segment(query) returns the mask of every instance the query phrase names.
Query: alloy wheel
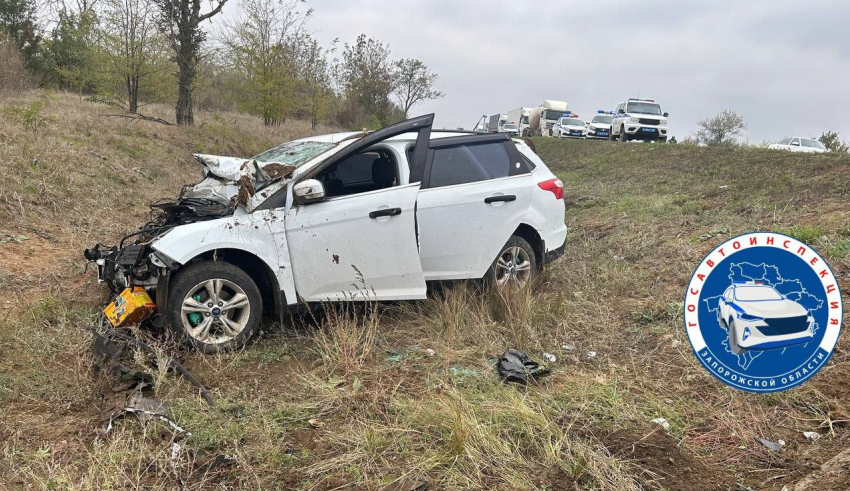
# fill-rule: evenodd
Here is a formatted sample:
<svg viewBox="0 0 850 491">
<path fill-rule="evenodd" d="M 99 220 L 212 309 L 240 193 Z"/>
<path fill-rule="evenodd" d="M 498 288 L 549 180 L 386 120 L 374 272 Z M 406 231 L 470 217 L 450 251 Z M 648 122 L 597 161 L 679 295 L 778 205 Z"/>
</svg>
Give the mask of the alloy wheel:
<svg viewBox="0 0 850 491">
<path fill-rule="evenodd" d="M 500 286 L 508 284 L 513 284 L 519 287 L 525 286 L 531 277 L 531 263 L 527 251 L 521 247 L 515 246 L 510 246 L 501 253 L 496 263 L 496 283 Z"/>
<path fill-rule="evenodd" d="M 197 284 L 184 296 L 181 306 L 181 316 L 186 332 L 197 341 L 208 344 L 221 344 L 233 340 L 245 329 L 250 317 L 250 301 L 244 290 L 234 282 L 224 279 L 210 279 Z"/>
</svg>

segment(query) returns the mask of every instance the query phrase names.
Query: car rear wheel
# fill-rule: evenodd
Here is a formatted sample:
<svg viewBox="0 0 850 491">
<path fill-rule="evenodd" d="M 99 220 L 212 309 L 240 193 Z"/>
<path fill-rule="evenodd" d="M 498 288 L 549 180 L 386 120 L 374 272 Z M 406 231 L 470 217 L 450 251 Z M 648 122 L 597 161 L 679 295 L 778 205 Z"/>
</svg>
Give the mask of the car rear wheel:
<svg viewBox="0 0 850 491">
<path fill-rule="evenodd" d="M 526 286 L 532 279 L 537 272 L 537 264 L 534 249 L 526 240 L 518 236 L 511 236 L 489 269 L 485 277 L 486 282 L 490 285 L 500 287 L 512 286 L 521 288 Z"/>
<path fill-rule="evenodd" d="M 189 346 L 204 353 L 224 352 L 243 347 L 260 326 L 262 314 L 262 297 L 256 284 L 243 270 L 231 264 L 219 261 L 206 261 L 193 264 L 182 270 L 169 286 L 167 317 L 172 330 Z"/>
<path fill-rule="evenodd" d="M 748 350 L 739 346 L 737 342 L 737 327 L 735 322 L 733 321 L 729 326 L 727 330 L 729 337 L 729 345 L 730 349 L 733 354 L 740 355 L 745 354 Z"/>
<path fill-rule="evenodd" d="M 628 141 L 628 136 L 624 128 L 624 126 L 621 126 L 620 132 L 619 135 L 619 141 L 624 142 Z"/>
</svg>

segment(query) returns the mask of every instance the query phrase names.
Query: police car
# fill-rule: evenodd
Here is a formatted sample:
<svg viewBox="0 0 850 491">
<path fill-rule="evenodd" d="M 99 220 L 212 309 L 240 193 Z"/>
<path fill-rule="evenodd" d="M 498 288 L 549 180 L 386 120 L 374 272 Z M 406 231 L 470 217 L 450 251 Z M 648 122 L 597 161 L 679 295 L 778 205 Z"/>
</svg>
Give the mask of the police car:
<svg viewBox="0 0 850 491">
<path fill-rule="evenodd" d="M 586 138 L 591 139 L 605 139 L 609 138 L 611 129 L 611 124 L 614 113 L 613 111 L 607 111 L 599 110 L 597 115 L 593 117 L 591 121 L 586 124 Z"/>
<path fill-rule="evenodd" d="M 727 330 L 729 338 L 729 349 L 736 354 L 743 354 L 750 350 L 766 350 L 786 347 L 811 341 L 814 336 L 813 326 L 814 320 L 807 308 L 787 298 L 771 286 L 758 281 L 735 282 L 726 289 L 719 301 L 717 316 L 721 327 Z"/>
<path fill-rule="evenodd" d="M 552 133 L 553 137 L 562 138 L 585 138 L 586 129 L 584 121 L 578 118 L 578 114 L 572 114 L 569 116 L 560 118 L 555 124 L 552 129 Z"/>
<path fill-rule="evenodd" d="M 612 119 L 610 136 L 611 140 L 619 139 L 620 141 L 639 140 L 667 141 L 668 133 L 667 119 L 668 113 L 662 111 L 660 105 L 651 99 L 643 99 L 631 98 L 618 105 Z"/>
</svg>

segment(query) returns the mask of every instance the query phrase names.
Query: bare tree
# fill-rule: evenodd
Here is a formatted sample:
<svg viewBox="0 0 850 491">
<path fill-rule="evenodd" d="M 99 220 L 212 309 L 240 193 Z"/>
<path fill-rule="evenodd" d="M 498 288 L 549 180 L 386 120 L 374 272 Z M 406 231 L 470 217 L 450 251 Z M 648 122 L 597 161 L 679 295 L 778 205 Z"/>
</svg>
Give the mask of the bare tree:
<svg viewBox="0 0 850 491">
<path fill-rule="evenodd" d="M 201 0 L 155 0 L 159 7 L 161 24 L 168 36 L 171 46 L 175 53 L 178 67 L 178 100 L 176 108 L 176 120 L 178 125 L 194 126 L 194 122 L 192 94 L 201 44 L 205 38 L 205 34 L 200 28 L 201 23 L 220 13 L 227 0 L 216 0 L 211 10 L 207 13 L 201 14 Z"/>
<path fill-rule="evenodd" d="M 247 83 L 247 109 L 262 116 L 266 125 L 280 124 L 295 102 L 295 84 L 298 73 L 298 59 L 301 51 L 308 41 L 305 25 L 313 10 L 298 11 L 299 0 L 290 0 L 284 3 L 277 0 L 242 0 L 240 4 L 240 17 L 234 21 L 225 23 L 221 42 L 225 47 L 235 68 Z"/>
<path fill-rule="evenodd" d="M 704 144 L 708 146 L 732 146 L 737 144 L 740 137 L 747 128 L 741 115 L 730 109 L 725 109 L 716 116 L 699 121 L 698 125 L 700 129 L 697 132 L 695 136 L 696 142 Z"/>
<path fill-rule="evenodd" d="M 394 92 L 404 113 L 405 117 L 409 116 L 410 109 L 418 103 L 444 97 L 444 93 L 435 89 L 435 85 L 438 75 L 434 73 L 422 62 L 416 59 L 401 59 L 393 63 L 395 89 Z"/>
<path fill-rule="evenodd" d="M 113 68 L 125 86 L 127 97 L 128 112 L 136 113 L 138 109 L 140 89 L 147 79 L 163 70 L 163 56 L 155 27 L 156 9 L 151 0 L 107 0 L 102 22 L 104 33 L 103 42 Z"/>
</svg>

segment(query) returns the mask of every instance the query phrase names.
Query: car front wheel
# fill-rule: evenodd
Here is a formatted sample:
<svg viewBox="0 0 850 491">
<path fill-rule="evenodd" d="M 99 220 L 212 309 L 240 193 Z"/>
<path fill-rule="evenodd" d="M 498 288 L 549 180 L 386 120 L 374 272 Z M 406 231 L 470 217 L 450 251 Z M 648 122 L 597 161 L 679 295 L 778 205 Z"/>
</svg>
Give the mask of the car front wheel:
<svg viewBox="0 0 850 491">
<path fill-rule="evenodd" d="M 734 321 L 729 324 L 728 332 L 729 338 L 729 344 L 730 350 L 733 354 L 740 355 L 745 354 L 748 350 L 739 346 L 737 340 L 737 327 Z"/>
<path fill-rule="evenodd" d="M 489 269 L 485 278 L 488 284 L 498 287 L 502 287 L 510 285 L 521 288 L 527 285 L 537 272 L 537 265 L 534 250 L 526 240 L 518 236 L 512 236 L 507 242 Z"/>
<path fill-rule="evenodd" d="M 624 142 L 628 141 L 628 136 L 624 128 L 624 127 L 621 126 L 619 137 L 619 141 Z"/>
<path fill-rule="evenodd" d="M 219 261 L 205 261 L 193 264 L 181 271 L 169 286 L 167 316 L 170 326 L 181 339 L 192 348 L 205 353 L 223 352 L 243 347 L 260 326 L 263 308 L 261 294 L 255 282 L 241 269 L 231 264 Z"/>
</svg>

